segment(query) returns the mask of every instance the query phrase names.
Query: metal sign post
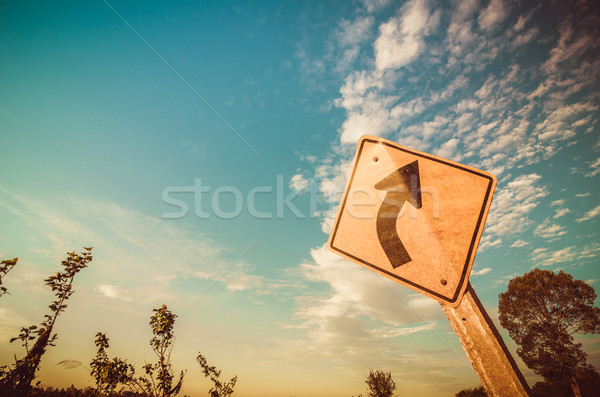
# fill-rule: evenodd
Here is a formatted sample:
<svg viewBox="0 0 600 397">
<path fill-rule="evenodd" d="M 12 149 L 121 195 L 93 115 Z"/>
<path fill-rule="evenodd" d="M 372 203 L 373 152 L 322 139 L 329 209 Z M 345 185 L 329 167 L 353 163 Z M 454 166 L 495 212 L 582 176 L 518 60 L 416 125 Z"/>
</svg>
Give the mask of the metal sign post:
<svg viewBox="0 0 600 397">
<path fill-rule="evenodd" d="M 401 146 L 385 139 L 364 135 L 359 141 L 350 176 L 328 242 L 328 248 L 333 252 L 438 301 L 442 306 L 488 394 L 500 397 L 524 397 L 530 394 L 529 388 L 492 322 L 477 298 L 468 280 L 496 185 L 496 179 L 493 175 L 475 168 Z"/>
<path fill-rule="evenodd" d="M 503 397 L 507 396 L 524 397 L 529 396 L 531 392 L 523 376 L 503 341 L 499 333 L 475 293 L 470 282 L 459 306 L 453 308 L 442 304 L 443 309 L 454 330 L 458 336 L 464 349 L 488 395 L 496 397 Z"/>
</svg>

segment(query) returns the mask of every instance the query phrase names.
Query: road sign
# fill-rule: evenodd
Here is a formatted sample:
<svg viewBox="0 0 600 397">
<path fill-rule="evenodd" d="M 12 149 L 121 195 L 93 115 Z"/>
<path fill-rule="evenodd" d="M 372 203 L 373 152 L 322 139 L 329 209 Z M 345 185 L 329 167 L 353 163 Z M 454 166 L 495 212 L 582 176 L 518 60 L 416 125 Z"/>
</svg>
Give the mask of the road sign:
<svg viewBox="0 0 600 397">
<path fill-rule="evenodd" d="M 406 148 L 385 139 L 364 135 L 359 141 L 349 180 L 342 198 L 328 243 L 330 250 L 428 296 L 450 307 L 458 306 L 465 291 L 496 184 L 496 178 L 489 173 L 439 157 Z"/>
</svg>

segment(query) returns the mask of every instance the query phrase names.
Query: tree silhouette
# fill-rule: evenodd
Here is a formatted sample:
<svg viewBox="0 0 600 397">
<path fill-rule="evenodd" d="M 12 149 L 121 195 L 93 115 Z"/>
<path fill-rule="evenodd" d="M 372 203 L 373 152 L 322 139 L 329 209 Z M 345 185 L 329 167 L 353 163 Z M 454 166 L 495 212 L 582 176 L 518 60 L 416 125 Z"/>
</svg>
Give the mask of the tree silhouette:
<svg viewBox="0 0 600 397">
<path fill-rule="evenodd" d="M 105 334 L 98 332 L 95 338 L 95 344 L 98 348 L 96 356 L 90 363 L 90 373 L 94 379 L 96 384 L 96 391 L 101 395 L 111 395 L 120 384 L 125 385 L 129 385 L 133 380 L 134 368 L 131 364 L 127 364 L 126 361 L 119 358 L 114 358 L 110 360 L 106 351 L 109 347 L 109 339 Z"/>
<path fill-rule="evenodd" d="M 365 382 L 367 385 L 367 397 L 392 397 L 394 392 L 396 389 L 396 384 L 392 379 L 391 372 L 385 373 L 380 370 L 369 370 L 369 374 Z"/>
<path fill-rule="evenodd" d="M 484 386 L 479 386 L 472 388 L 464 389 L 459 392 L 455 394 L 455 397 L 487 397 L 487 395 L 483 387 Z"/>
<path fill-rule="evenodd" d="M 3 295 L 8 293 L 7 288 L 3 286 L 2 285 L 2 280 L 5 275 L 15 266 L 19 258 L 15 258 L 11 260 L 3 260 L 0 264 L 0 297 Z"/>
<path fill-rule="evenodd" d="M 151 316 L 150 323 L 154 335 L 150 342 L 152 348 L 158 358 L 158 362 L 154 364 L 147 364 L 143 366 L 146 375 L 138 378 L 134 380 L 136 385 L 151 396 L 157 396 L 164 397 L 177 395 L 180 391 L 185 373 L 181 371 L 178 382 L 173 386 L 174 377 L 172 371 L 170 356 L 173 346 L 174 337 L 173 328 L 177 316 L 168 309 L 166 305 L 162 305 L 162 307 L 157 309 L 153 309 L 154 315 Z"/>
<path fill-rule="evenodd" d="M 52 334 L 53 328 L 58 317 L 67 307 L 66 302 L 74 292 L 72 287 L 75 275 L 87 266 L 92 259 L 91 251 L 93 247 L 88 248 L 84 247 L 85 251 L 79 254 L 73 252 L 67 253 L 67 259 L 60 263 L 65 269 L 44 280 L 46 285 L 50 287 L 56 298 L 49 307 L 52 313 L 44 316 L 45 320 L 38 326 L 22 327 L 18 337 L 12 338 L 10 342 L 20 340 L 26 351 L 25 357 L 16 361 L 12 368 L 0 367 L 0 385 L 17 390 L 24 391 L 29 390 L 38 370 L 41 359 L 48 346 L 54 346 L 53 342 L 57 339 L 57 334 Z M 36 340 L 33 346 L 29 349 L 29 341 Z"/>
<path fill-rule="evenodd" d="M 550 396 L 555 397 L 572 397 L 573 395 L 572 389 L 567 381 L 563 379 L 558 379 L 553 381 L 541 381 L 536 383 L 532 388 L 532 397 L 546 397 Z M 594 371 L 592 371 L 577 378 L 581 391 L 581 395 L 584 397 L 597 397 L 600 389 L 600 374 Z"/>
<path fill-rule="evenodd" d="M 519 346 L 517 353 L 528 367 L 547 380 L 565 379 L 570 385 L 575 397 L 581 397 L 577 376 L 593 370 L 592 366 L 586 363 L 586 355 L 581 349 L 581 344 L 574 342 L 573 334 L 600 333 L 600 308 L 593 306 L 597 295 L 591 286 L 580 280 L 574 280 L 571 275 L 561 271 L 557 274 L 546 270 L 535 269 L 523 276 L 512 279 L 509 283 L 508 290 L 500 295 L 499 308 L 501 325 L 508 330 L 511 337 Z"/>
<path fill-rule="evenodd" d="M 199 352 L 197 358 L 199 364 L 203 370 L 204 375 L 212 381 L 214 386 L 210 389 L 209 394 L 210 397 L 227 397 L 233 394 L 234 390 L 233 390 L 238 378 L 235 375 L 230 381 L 225 383 L 220 381 L 219 378 L 222 370 L 217 370 L 215 366 L 209 366 L 205 357 Z"/>
</svg>

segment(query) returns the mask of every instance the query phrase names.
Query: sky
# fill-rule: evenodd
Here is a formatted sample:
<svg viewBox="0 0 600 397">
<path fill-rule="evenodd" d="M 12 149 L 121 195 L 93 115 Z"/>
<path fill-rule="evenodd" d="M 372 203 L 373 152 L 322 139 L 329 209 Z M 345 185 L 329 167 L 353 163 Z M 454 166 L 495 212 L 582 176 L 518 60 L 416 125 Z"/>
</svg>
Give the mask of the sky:
<svg viewBox="0 0 600 397">
<path fill-rule="evenodd" d="M 165 304 L 178 316 L 172 358 L 175 371 L 186 370 L 183 393 L 206 396 L 210 387 L 194 358 L 200 350 L 225 380 L 238 375 L 235 396 L 350 396 L 365 392 L 369 368 L 391 372 L 400 396 L 446 396 L 480 383 L 438 302 L 330 253 L 325 246 L 359 138 L 366 133 L 492 173 L 499 180 L 469 281 L 492 318 L 498 324 L 498 295 L 506 290 L 509 280 L 536 268 L 565 271 L 599 289 L 600 154 L 600 16 L 592 1 L 564 2 L 392 0 L 251 2 L 94 0 L 52 2 L 0 2 L 0 259 L 19 258 L 17 266 L 1 281 L 11 294 L 3 296 L 0 308 L 0 362 L 6 364 L 24 353 L 20 346 L 7 342 L 24 326 L 41 323 L 53 296 L 42 280 L 58 271 L 66 253 L 93 246 L 93 262 L 75 278 L 75 292 L 56 324 L 58 339 L 43 357 L 38 378 L 47 386 L 93 385 L 86 368 L 66 369 L 56 363 L 74 359 L 88 366 L 95 354 L 94 334 L 105 331 L 112 344 L 108 354 L 126 359 L 140 372 L 142 364 L 156 360 L 149 348 L 151 310 Z M 600 369 L 600 336 L 578 336 L 590 363 Z M 541 379 L 516 358 L 515 345 L 503 329 L 502 335 L 530 385 Z"/>
</svg>

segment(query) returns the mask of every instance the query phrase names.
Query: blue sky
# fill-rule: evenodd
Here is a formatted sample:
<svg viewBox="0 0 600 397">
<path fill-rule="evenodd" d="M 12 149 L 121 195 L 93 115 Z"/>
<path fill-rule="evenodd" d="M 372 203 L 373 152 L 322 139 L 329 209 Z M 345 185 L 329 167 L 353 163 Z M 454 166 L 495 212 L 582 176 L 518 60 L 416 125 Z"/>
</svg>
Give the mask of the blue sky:
<svg viewBox="0 0 600 397">
<path fill-rule="evenodd" d="M 113 353 L 138 366 L 154 358 L 146 351 L 151 334 L 148 322 L 152 309 L 165 303 L 181 317 L 176 326 L 175 368 L 188 369 L 184 392 L 203 396 L 209 388 L 193 358 L 199 350 L 228 377 L 240 376 L 236 393 L 245 396 L 346 396 L 363 392 L 369 367 L 391 371 L 402 396 L 442 396 L 479 383 L 438 303 L 327 252 L 325 245 L 359 137 L 365 134 L 380 136 L 410 147 L 492 172 L 499 182 L 470 280 L 492 318 L 496 319 L 498 294 L 506 290 L 508 280 L 535 267 L 566 271 L 598 288 L 600 139 L 598 126 L 600 49 L 598 17 L 590 1 L 527 3 L 506 0 L 305 2 L 113 2 L 4 2 L 0 7 L 0 223 L 0 258 L 20 257 L 18 265 L 2 282 L 12 294 L 3 297 L 0 312 L 0 360 L 8 362 L 19 347 L 7 342 L 24 325 L 40 322 L 52 297 L 41 280 L 54 272 L 66 252 L 94 245 L 94 261 L 76 280 L 76 293 L 58 324 L 59 341 L 44 357 L 39 378 L 48 385 L 88 385 L 91 379 L 84 369 L 66 370 L 55 363 L 69 358 L 89 363 L 94 354 L 94 333 L 107 332 Z M 600 338 L 580 338 L 592 364 L 600 367 Z M 186 203 L 186 216 L 174 217 L 180 210 L 173 199 Z M 539 379 L 520 363 L 530 385 Z M 194 197 L 193 186 L 209 189 Z M 503 334 L 513 353 L 516 346 Z"/>
</svg>

